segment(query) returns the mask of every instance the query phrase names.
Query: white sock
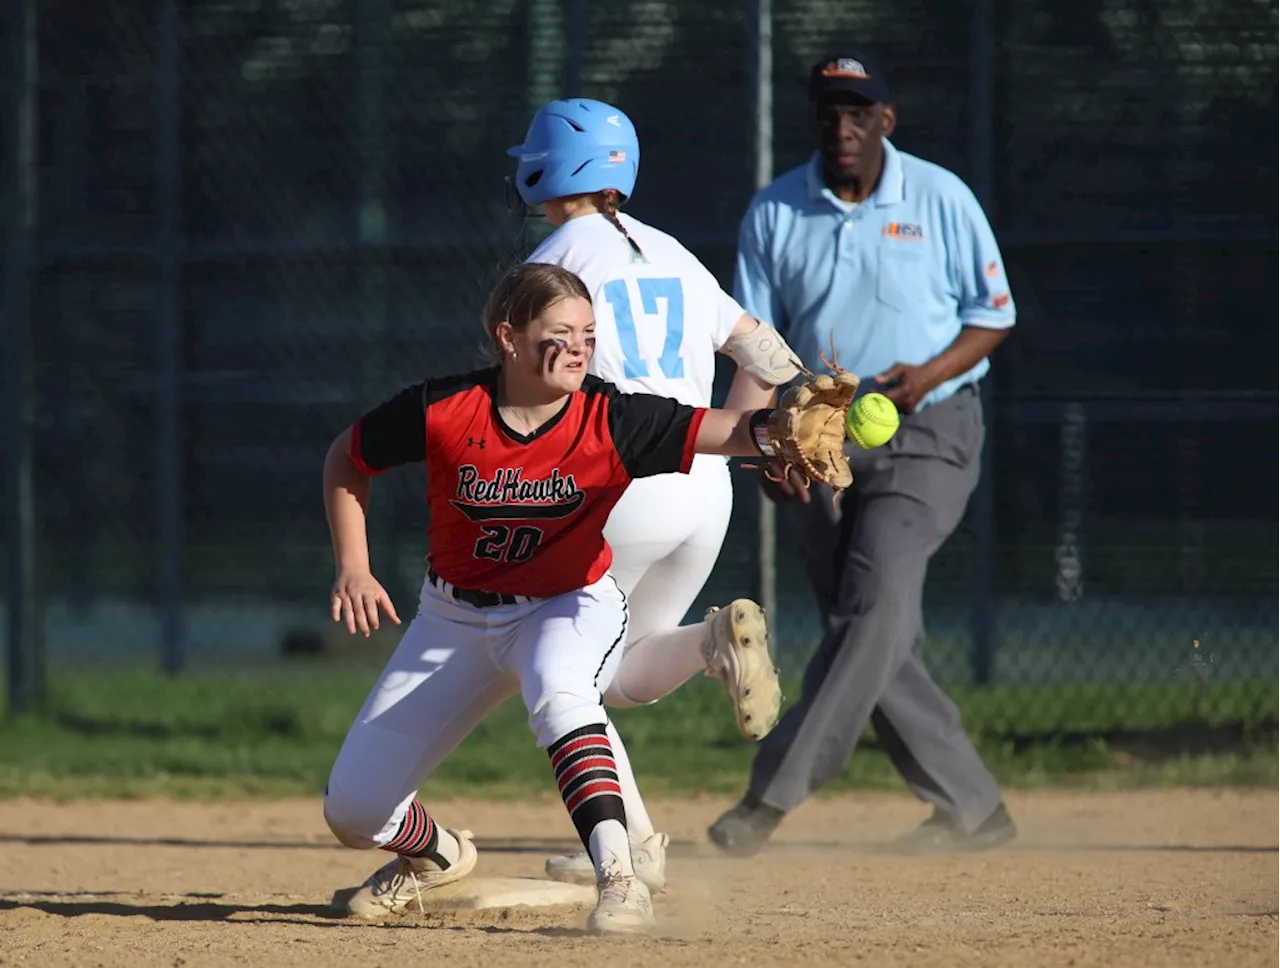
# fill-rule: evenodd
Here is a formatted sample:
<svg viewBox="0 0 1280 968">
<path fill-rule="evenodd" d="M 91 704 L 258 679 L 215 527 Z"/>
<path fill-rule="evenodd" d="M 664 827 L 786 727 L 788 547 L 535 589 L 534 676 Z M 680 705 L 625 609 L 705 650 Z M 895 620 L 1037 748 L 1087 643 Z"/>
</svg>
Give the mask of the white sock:
<svg viewBox="0 0 1280 968">
<path fill-rule="evenodd" d="M 460 846 L 456 838 L 442 827 L 437 826 L 437 839 L 436 852 L 442 856 L 449 866 L 457 863 L 460 857 Z"/>
<path fill-rule="evenodd" d="M 611 819 L 600 822 L 593 828 L 588 838 L 590 854 L 599 880 L 603 880 L 606 874 L 634 876 L 634 871 L 628 834 L 627 830 L 620 821 Z"/>
<path fill-rule="evenodd" d="M 645 807 L 623 741 L 611 721 L 605 729 L 612 749 L 627 820 L 628 833 L 632 843 L 642 843 L 655 833 L 654 827 Z"/>
<path fill-rule="evenodd" d="M 650 633 L 629 646 L 625 652 L 611 687 L 633 703 L 642 705 L 654 702 L 669 694 L 696 674 L 706 670 L 706 662 L 702 653 L 702 643 L 710 630 L 705 622 Z"/>
</svg>

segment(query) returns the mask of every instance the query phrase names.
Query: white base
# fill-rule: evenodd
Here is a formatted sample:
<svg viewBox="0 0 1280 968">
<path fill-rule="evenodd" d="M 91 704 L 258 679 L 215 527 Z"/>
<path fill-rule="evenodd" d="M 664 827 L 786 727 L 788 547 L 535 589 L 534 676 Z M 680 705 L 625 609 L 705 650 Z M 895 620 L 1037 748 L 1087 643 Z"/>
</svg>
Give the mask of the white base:
<svg viewBox="0 0 1280 968">
<path fill-rule="evenodd" d="M 563 883 L 545 879 L 512 877 L 469 878 L 422 893 L 422 907 L 429 912 L 565 905 L 594 906 L 597 901 L 598 893 L 596 887 Z M 332 903 L 335 908 L 342 909 L 354 889 L 335 892 Z M 412 914 L 418 910 L 414 903 L 405 913 Z"/>
</svg>

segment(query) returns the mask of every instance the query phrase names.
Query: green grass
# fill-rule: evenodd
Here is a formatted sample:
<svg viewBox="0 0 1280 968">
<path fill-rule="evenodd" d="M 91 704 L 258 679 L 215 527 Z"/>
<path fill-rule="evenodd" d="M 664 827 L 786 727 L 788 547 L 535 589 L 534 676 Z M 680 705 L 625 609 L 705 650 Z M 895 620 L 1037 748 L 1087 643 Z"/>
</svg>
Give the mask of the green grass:
<svg viewBox="0 0 1280 968">
<path fill-rule="evenodd" d="M 162 796 L 209 798 L 318 794 L 353 716 L 377 673 L 375 666 L 317 661 L 220 673 L 200 672 L 170 680 L 149 672 L 61 675 L 53 679 L 45 713 L 11 717 L 0 726 L 0 796 Z M 1208 681 L 1193 683 L 956 689 L 952 694 L 990 767 L 1006 786 L 1276 785 L 1277 689 L 1269 680 Z M 740 793 L 754 748 L 737 735 L 727 705 L 713 682 L 699 677 L 653 708 L 617 711 L 616 718 L 647 794 Z M 522 705 L 516 700 L 504 704 L 468 738 L 430 781 L 431 795 L 553 796 L 546 756 L 534 747 Z M 897 773 L 869 738 L 830 790 L 903 788 Z"/>
</svg>

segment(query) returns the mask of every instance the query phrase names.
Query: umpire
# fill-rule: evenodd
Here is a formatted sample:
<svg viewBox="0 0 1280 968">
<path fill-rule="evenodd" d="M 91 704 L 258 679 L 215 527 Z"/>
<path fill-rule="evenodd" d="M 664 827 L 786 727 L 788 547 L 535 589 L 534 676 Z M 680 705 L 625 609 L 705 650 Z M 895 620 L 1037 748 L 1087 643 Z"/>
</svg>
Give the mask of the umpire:
<svg viewBox="0 0 1280 968">
<path fill-rule="evenodd" d="M 746 796 L 708 829 L 711 840 L 727 853 L 748 857 L 761 847 L 784 816 L 843 769 L 868 721 L 912 792 L 935 807 L 931 819 L 898 839 L 908 849 L 982 849 L 1008 842 L 1017 833 L 994 780 L 963 730 L 958 709 L 931 678 L 924 661 L 923 588 L 929 559 L 958 525 L 979 478 L 984 429 L 977 383 L 989 369 L 988 358 L 1015 322 L 1015 310 L 997 243 L 976 197 L 955 174 L 892 146 L 895 115 L 885 80 L 871 56 L 851 50 L 824 59 L 811 70 L 809 94 L 816 150 L 808 163 L 782 175 L 753 199 L 739 229 L 735 295 L 747 312 L 777 326 L 811 371 L 823 372 L 833 344 L 840 364 L 892 399 L 903 416 L 900 430 L 887 446 L 867 451 L 849 447 L 855 484 L 833 511 L 830 491 L 817 485 L 808 493 L 794 480 L 763 485 L 771 500 L 797 505 L 806 570 L 820 604 L 825 636 L 805 671 L 801 697 L 758 748 Z"/>
</svg>

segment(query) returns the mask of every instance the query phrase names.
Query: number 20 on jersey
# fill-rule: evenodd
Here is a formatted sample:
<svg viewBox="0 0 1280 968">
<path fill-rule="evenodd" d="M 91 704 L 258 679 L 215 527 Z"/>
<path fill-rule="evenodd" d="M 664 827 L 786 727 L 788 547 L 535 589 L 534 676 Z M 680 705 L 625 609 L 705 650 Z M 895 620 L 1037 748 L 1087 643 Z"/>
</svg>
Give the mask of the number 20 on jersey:
<svg viewBox="0 0 1280 968">
<path fill-rule="evenodd" d="M 646 316 L 659 316 L 665 329 L 663 348 L 657 363 L 662 375 L 668 379 L 681 379 L 684 375 L 683 359 L 681 355 L 684 325 L 684 295 L 679 277 L 639 278 L 635 283 L 639 294 L 639 308 Z M 641 353 L 637 332 L 633 296 L 625 280 L 616 279 L 604 284 L 603 293 L 613 312 L 624 359 L 624 375 L 628 378 L 645 378 L 651 376 L 649 365 Z"/>
</svg>

